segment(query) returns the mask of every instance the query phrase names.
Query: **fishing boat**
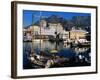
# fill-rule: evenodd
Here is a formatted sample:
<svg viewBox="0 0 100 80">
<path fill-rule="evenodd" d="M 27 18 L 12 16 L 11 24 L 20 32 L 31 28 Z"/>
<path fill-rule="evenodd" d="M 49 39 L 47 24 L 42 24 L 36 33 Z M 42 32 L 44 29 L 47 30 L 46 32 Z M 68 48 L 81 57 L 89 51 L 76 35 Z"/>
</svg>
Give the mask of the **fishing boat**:
<svg viewBox="0 0 100 80">
<path fill-rule="evenodd" d="M 83 43 L 79 43 L 78 46 L 83 47 L 90 47 L 91 43 L 89 42 L 85 42 Z"/>
</svg>

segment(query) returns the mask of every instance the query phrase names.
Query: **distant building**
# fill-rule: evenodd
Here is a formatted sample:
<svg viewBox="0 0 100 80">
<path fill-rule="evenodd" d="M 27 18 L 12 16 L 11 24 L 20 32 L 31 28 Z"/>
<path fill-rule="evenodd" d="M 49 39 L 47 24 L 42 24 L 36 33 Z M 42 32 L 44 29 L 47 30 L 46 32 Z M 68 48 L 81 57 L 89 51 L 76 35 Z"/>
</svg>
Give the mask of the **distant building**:
<svg viewBox="0 0 100 80">
<path fill-rule="evenodd" d="M 68 40 L 69 38 L 69 31 L 67 31 L 63 30 L 62 38 L 65 40 Z"/>
<path fill-rule="evenodd" d="M 35 25 L 31 26 L 34 28 L 32 30 L 33 34 L 34 35 L 40 35 L 40 27 Z"/>
<path fill-rule="evenodd" d="M 40 22 L 40 26 L 43 27 L 47 27 L 47 21 L 45 19 L 41 19 Z"/>
<path fill-rule="evenodd" d="M 57 33 L 61 33 L 62 35 L 63 28 L 61 24 L 59 23 L 48 23 L 50 28 L 54 29 L 52 28 L 54 28 Z"/>
<path fill-rule="evenodd" d="M 85 39 L 86 37 L 86 35 L 88 32 L 84 30 L 79 29 L 81 30 L 79 30 L 73 29 L 69 31 L 69 38 L 73 40 L 78 39 Z"/>
</svg>

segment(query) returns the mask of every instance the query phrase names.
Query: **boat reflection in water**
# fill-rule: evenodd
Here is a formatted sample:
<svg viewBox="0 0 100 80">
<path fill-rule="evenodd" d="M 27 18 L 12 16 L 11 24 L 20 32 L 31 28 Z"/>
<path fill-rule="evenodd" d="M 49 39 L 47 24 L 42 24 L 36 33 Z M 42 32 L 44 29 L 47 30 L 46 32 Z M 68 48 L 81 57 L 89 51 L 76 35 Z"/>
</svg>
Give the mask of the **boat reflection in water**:
<svg viewBox="0 0 100 80">
<path fill-rule="evenodd" d="M 68 67 L 83 66 L 90 66 L 91 64 L 91 51 L 90 47 L 82 47 L 76 46 L 74 47 L 70 45 L 72 44 L 69 44 L 61 42 L 51 42 L 47 40 L 48 41 L 41 41 L 41 44 L 40 41 L 34 41 L 32 45 L 32 42 L 24 42 L 23 45 L 23 69 L 33 69 L 44 68 L 63 67 Z M 33 44 L 33 48 L 32 46 Z M 32 51 L 33 49 L 33 53 Z"/>
</svg>

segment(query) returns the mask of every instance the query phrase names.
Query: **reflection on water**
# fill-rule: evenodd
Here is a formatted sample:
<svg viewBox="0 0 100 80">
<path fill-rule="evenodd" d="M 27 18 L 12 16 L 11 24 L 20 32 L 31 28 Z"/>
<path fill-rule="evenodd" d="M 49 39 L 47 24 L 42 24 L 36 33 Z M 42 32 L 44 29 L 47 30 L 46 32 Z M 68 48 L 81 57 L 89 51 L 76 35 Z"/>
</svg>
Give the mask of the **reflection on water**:
<svg viewBox="0 0 100 80">
<path fill-rule="evenodd" d="M 33 65 L 29 62 L 28 57 L 31 52 L 32 49 L 34 52 L 34 53 L 38 54 L 41 52 L 39 51 L 44 51 L 45 53 L 46 54 L 51 55 L 50 52 L 51 51 L 56 49 L 58 51 L 56 55 L 59 56 L 68 57 L 66 58 L 71 58 L 75 57 L 76 62 L 77 60 L 77 56 L 79 59 L 84 58 L 84 60 L 88 62 L 90 66 L 91 60 L 90 59 L 91 55 L 90 57 L 90 50 L 91 52 L 90 47 L 77 47 L 79 46 L 75 47 L 71 47 L 71 45 L 66 43 L 66 44 L 62 42 L 59 43 L 55 42 L 43 41 L 42 40 L 40 44 L 40 41 L 34 41 L 33 43 L 31 42 L 24 42 L 23 47 L 23 68 L 26 69 L 30 69 L 35 67 L 33 66 L 31 66 Z M 83 65 L 82 66 L 84 66 L 89 65 L 87 64 Z M 81 66 L 82 65 L 80 64 L 77 66 Z M 71 65 L 74 66 L 74 65 L 75 64 Z"/>
</svg>

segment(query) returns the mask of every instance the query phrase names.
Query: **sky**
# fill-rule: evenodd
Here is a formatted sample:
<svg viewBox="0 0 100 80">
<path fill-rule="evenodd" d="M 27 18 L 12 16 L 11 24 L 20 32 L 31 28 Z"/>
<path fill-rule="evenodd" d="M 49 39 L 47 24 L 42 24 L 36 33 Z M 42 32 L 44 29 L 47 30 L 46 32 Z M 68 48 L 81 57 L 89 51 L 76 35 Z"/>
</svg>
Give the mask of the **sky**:
<svg viewBox="0 0 100 80">
<path fill-rule="evenodd" d="M 59 12 L 45 11 L 41 11 L 27 10 L 23 10 L 23 26 L 25 27 L 31 25 L 33 23 L 34 23 L 40 19 L 40 15 L 41 16 L 46 18 L 52 15 L 56 15 L 64 18 L 69 20 L 70 18 L 71 20 L 73 16 L 89 16 L 92 14 L 86 13 L 81 13 L 67 12 Z M 33 22 L 32 20 L 33 17 Z"/>
</svg>

